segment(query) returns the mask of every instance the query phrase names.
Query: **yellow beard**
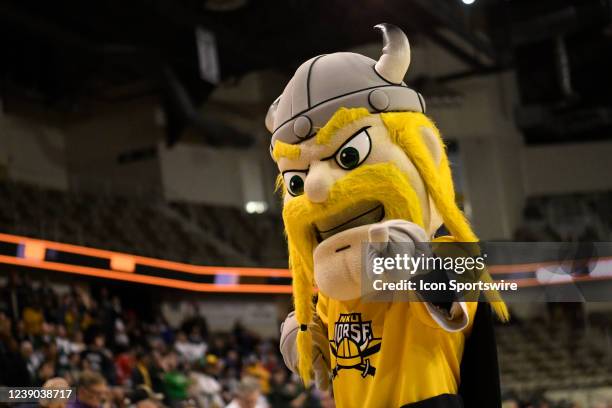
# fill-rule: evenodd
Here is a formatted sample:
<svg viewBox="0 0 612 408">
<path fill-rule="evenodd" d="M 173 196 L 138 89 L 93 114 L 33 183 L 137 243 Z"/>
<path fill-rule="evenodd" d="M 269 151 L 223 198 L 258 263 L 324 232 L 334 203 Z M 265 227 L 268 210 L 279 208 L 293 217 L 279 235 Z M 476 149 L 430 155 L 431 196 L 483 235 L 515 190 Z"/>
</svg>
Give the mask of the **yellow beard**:
<svg viewBox="0 0 612 408">
<path fill-rule="evenodd" d="M 304 195 L 291 199 L 283 208 L 283 217 L 289 246 L 289 262 L 293 278 L 295 309 L 298 322 L 303 323 L 312 321 L 314 311 L 312 301 L 314 278 L 313 251 L 317 243 L 314 231 L 314 223 L 323 218 L 338 213 L 355 204 L 365 201 L 377 201 L 384 205 L 386 219 L 406 219 L 424 227 L 421 207 L 418 196 L 404 173 L 394 163 L 379 163 L 381 164 L 365 165 L 349 173 L 343 178 L 335 183 L 329 192 L 328 199 L 323 203 L 312 203 Z M 301 377 L 307 384 L 310 379 L 312 344 L 309 333 L 300 331 L 298 335 L 298 350 L 300 350 L 299 367 Z"/>
</svg>

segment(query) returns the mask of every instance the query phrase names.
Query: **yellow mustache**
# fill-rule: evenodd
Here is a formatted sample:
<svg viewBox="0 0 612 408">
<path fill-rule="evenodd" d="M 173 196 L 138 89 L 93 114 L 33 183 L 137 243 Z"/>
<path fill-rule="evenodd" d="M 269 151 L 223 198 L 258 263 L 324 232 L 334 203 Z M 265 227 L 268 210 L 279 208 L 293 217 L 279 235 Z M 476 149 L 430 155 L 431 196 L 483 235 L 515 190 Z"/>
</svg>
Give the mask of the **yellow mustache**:
<svg viewBox="0 0 612 408">
<path fill-rule="evenodd" d="M 330 189 L 327 200 L 322 203 L 313 203 L 304 195 L 291 199 L 285 206 L 283 210 L 283 217 L 289 243 L 290 257 L 295 263 L 295 254 L 291 254 L 292 249 L 298 249 L 300 257 L 312 271 L 312 252 L 316 243 L 313 226 L 315 222 L 331 215 L 336 214 L 355 204 L 365 201 L 373 201 L 383 203 L 386 219 L 406 219 L 423 226 L 422 211 L 418 195 L 410 183 L 407 176 L 393 163 L 380 163 L 371 165 L 365 165 L 349 173 L 334 184 Z"/>
</svg>

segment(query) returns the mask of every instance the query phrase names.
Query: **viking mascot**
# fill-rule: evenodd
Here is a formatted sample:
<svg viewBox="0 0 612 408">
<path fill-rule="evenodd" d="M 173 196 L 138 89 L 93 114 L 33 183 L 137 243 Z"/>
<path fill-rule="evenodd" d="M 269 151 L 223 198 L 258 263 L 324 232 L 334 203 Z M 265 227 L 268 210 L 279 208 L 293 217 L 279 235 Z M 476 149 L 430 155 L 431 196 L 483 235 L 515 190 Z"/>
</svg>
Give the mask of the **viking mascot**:
<svg viewBox="0 0 612 408">
<path fill-rule="evenodd" d="M 451 171 L 443 142 L 435 125 L 425 114 L 425 102 L 422 96 L 402 82 L 410 63 L 410 47 L 406 36 L 398 27 L 380 23 L 384 44 L 379 61 L 357 54 L 342 52 L 314 57 L 300 66 L 278 99 L 273 102 L 266 117 L 266 126 L 272 134 L 270 150 L 280 172 L 277 184 L 283 195 L 283 216 L 289 248 L 289 259 L 292 275 L 295 311 L 288 316 L 281 329 L 281 349 L 286 365 L 308 385 L 313 379 L 319 389 L 332 388 L 337 407 L 465 407 L 492 408 L 500 406 L 498 369 L 492 326 L 492 314 L 507 320 L 507 310 L 502 301 L 461 301 L 365 302 L 362 284 L 363 245 L 369 243 L 402 242 L 422 243 L 443 242 L 477 242 L 477 238 L 455 202 Z M 443 226 L 451 235 L 437 237 L 436 232 Z"/>
</svg>

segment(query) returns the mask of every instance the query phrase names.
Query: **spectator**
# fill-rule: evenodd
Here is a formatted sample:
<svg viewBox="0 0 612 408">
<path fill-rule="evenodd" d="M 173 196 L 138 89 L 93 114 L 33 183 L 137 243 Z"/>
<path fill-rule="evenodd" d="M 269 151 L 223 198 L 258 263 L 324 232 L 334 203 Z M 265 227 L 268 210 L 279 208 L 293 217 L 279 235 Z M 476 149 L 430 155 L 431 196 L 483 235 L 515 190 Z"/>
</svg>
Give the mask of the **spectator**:
<svg viewBox="0 0 612 408">
<path fill-rule="evenodd" d="M 163 394 L 158 393 L 154 393 L 152 389 L 144 385 L 140 385 L 130 393 L 126 397 L 126 402 L 127 404 L 142 408 L 159 408 L 160 404 L 163 399 Z"/>
<path fill-rule="evenodd" d="M 84 371 L 80 376 L 77 388 L 77 399 L 69 404 L 68 405 L 69 408 L 100 408 L 105 401 L 109 392 L 105 378 L 100 373 L 89 371 Z"/>
<path fill-rule="evenodd" d="M 43 384 L 42 388 L 46 390 L 50 390 L 67 391 L 70 389 L 68 382 L 62 378 L 56 377 L 48 380 Z M 46 399 L 40 400 L 40 406 L 48 408 L 66 408 L 68 404 L 68 398 L 60 398 L 62 397 L 54 399 Z M 67 396 L 70 394 L 63 394 Z"/>
<path fill-rule="evenodd" d="M 59 296 L 48 283 L 38 292 L 54 299 L 45 299 L 44 305 L 55 305 L 55 311 L 44 308 L 41 322 L 38 317 L 25 324 L 23 311 L 29 307 L 37 317 L 39 308 L 30 288 L 13 282 L 25 282 L 16 278 L 1 290 L 10 299 L 21 299 L 10 303 L 15 315 L 23 318 L 12 321 L 7 314 L 0 311 L 0 385 L 15 386 L 30 386 L 53 382 L 57 376 L 62 376 L 67 384 L 78 385 L 77 400 L 69 403 L 72 408 L 112 408 L 162 408 L 161 400 L 175 408 L 215 408 L 225 406 L 233 400 L 235 406 L 266 407 L 270 381 L 270 372 L 277 372 L 280 360 L 275 339 L 264 340 L 242 326 L 229 333 L 212 333 L 211 348 L 219 353 L 206 355 L 208 332 L 206 321 L 200 317 L 189 316 L 184 322 L 176 322 L 181 330 L 174 329 L 162 318 L 157 316 L 149 321 L 133 309 L 123 308 L 118 297 L 105 290 L 100 291 L 102 299 L 91 298 L 84 289 L 73 289 L 68 293 Z M 290 407 L 318 406 L 312 403 L 314 393 L 303 390 L 297 378 L 279 375 L 274 382 L 274 390 L 286 390 Z M 136 390 L 142 395 L 133 399 Z M 152 391 L 143 394 L 143 387 Z M 276 402 L 278 407 L 288 405 Z M 258 383 L 251 387 L 253 381 Z"/>
<path fill-rule="evenodd" d="M 31 377 L 26 360 L 20 350 L 17 342 L 11 332 L 11 321 L 6 314 L 0 312 L 0 383 L 9 386 L 27 386 L 31 385 Z"/>
<path fill-rule="evenodd" d="M 71 384 L 77 383 L 79 379 L 80 375 L 80 368 L 82 367 L 80 353 L 72 353 L 68 359 L 68 365 L 62 368 L 60 372 Z"/>
<path fill-rule="evenodd" d="M 24 308 L 23 313 L 23 321 L 25 325 L 25 330 L 28 335 L 32 336 L 36 336 L 42 334 L 42 328 L 44 320 L 44 316 L 39 301 L 34 301 L 28 306 Z"/>
<path fill-rule="evenodd" d="M 35 352 L 31 341 L 27 340 L 23 340 L 21 344 L 20 349 L 21 356 L 26 363 L 27 368 L 29 375 L 30 383 L 34 382 L 36 378 L 36 374 L 39 367 L 42 362 L 42 359 L 39 352 Z"/>
<path fill-rule="evenodd" d="M 287 381 L 287 372 L 285 368 L 280 368 L 273 372 L 271 377 L 270 392 L 268 398 L 271 408 L 282 408 L 291 406 L 291 402 L 298 396 L 298 386 Z"/>
<path fill-rule="evenodd" d="M 215 408 L 224 406 L 221 394 L 222 386 L 216 378 L 220 372 L 220 364 L 218 358 L 213 355 L 208 355 L 205 360 L 202 359 L 194 365 L 194 369 L 190 372 L 189 377 L 191 386 L 189 391 L 191 396 L 195 399 L 199 407 L 204 408 Z"/>
<path fill-rule="evenodd" d="M 38 370 L 36 379 L 34 382 L 35 385 L 39 386 L 52 378 L 56 376 L 56 369 L 55 362 L 50 360 L 43 362 Z"/>
<path fill-rule="evenodd" d="M 136 351 L 136 360 L 135 365 L 132 371 L 131 381 L 133 386 L 143 385 L 149 388 L 153 389 L 152 363 L 152 359 L 149 353 L 142 350 Z"/>
<path fill-rule="evenodd" d="M 258 359 L 257 356 L 252 354 L 246 359 L 246 363 L 244 367 L 244 374 L 251 377 L 256 378 L 260 381 L 260 388 L 263 394 L 268 394 L 270 390 L 269 380 L 270 376 L 269 372 Z"/>
<path fill-rule="evenodd" d="M 105 346 L 105 338 L 103 334 L 99 333 L 94 335 L 92 343 L 88 346 L 86 350 L 82 352 L 81 358 L 92 371 L 100 372 L 110 384 L 115 384 L 115 376 L 114 365 L 112 360 L 110 351 Z"/>
<path fill-rule="evenodd" d="M 163 357 L 162 366 L 164 370 L 163 380 L 164 386 L 164 391 L 167 398 L 171 405 L 175 405 L 187 399 L 188 397 L 188 392 L 189 380 L 180 368 L 178 361 L 178 357 L 174 351 L 170 351 Z"/>
<path fill-rule="evenodd" d="M 117 384 L 120 385 L 126 385 L 131 377 L 135 364 L 134 354 L 133 350 L 129 349 L 125 349 L 116 356 L 114 361 L 116 374 Z"/>
<path fill-rule="evenodd" d="M 258 379 L 251 377 L 244 377 L 237 386 L 235 393 L 235 397 L 226 408 L 267 408 L 268 405 L 260 390 L 260 383 Z"/>
<path fill-rule="evenodd" d="M 192 336 L 193 341 L 187 338 L 186 334 L 181 330 L 176 337 L 175 348 L 178 352 L 182 360 L 191 363 L 203 358 L 207 348 L 206 343 L 203 342 L 199 336 Z"/>
</svg>

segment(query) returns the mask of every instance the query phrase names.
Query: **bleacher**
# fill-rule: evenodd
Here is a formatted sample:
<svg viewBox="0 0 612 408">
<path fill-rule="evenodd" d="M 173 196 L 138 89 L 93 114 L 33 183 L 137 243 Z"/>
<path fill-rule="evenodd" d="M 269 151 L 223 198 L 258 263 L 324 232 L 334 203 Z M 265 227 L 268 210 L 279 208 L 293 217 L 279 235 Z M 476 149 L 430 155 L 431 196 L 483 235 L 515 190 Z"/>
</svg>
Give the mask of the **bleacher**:
<svg viewBox="0 0 612 408">
<path fill-rule="evenodd" d="M 181 202 L 168 203 L 161 200 L 148 200 L 117 195 L 65 192 L 12 182 L 2 182 L 0 186 L 0 232 L 45 239 L 196 264 L 229 266 L 248 265 L 286 267 L 286 250 L 280 217 L 273 214 L 252 215 L 244 213 L 240 209 Z M 570 323 L 571 319 L 534 319 L 496 326 L 503 391 L 523 396 L 547 392 L 612 388 L 612 317 L 606 314 L 590 314 L 581 327 L 577 328 Z"/>
<path fill-rule="evenodd" d="M 503 388 L 507 391 L 511 391 L 520 395 L 529 395 L 540 392 L 558 390 L 592 389 L 612 386 L 612 354 L 610 344 L 612 337 L 612 320 L 608 314 L 592 314 L 582 325 L 571 324 L 571 319 L 559 319 L 549 320 L 542 318 L 526 320 L 519 323 L 496 326 L 496 333 Z"/>
<path fill-rule="evenodd" d="M 0 187 L 0 232 L 75 244 L 189 263 L 207 265 L 256 266 L 286 267 L 286 252 L 281 219 L 277 215 L 269 214 L 256 215 L 246 214 L 237 208 L 185 203 L 167 203 L 162 200 L 150 200 L 114 195 L 66 192 L 11 182 L 1 182 Z"/>
</svg>

